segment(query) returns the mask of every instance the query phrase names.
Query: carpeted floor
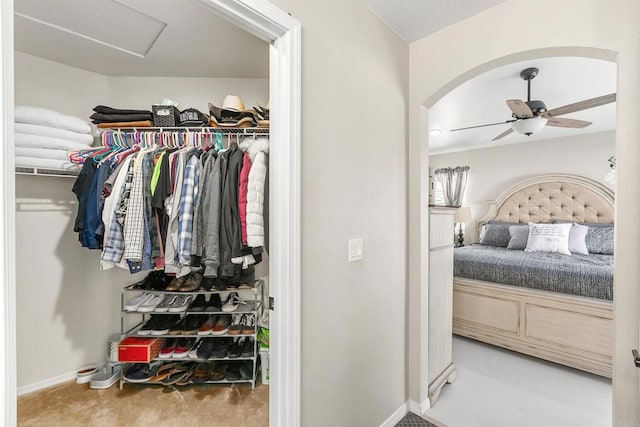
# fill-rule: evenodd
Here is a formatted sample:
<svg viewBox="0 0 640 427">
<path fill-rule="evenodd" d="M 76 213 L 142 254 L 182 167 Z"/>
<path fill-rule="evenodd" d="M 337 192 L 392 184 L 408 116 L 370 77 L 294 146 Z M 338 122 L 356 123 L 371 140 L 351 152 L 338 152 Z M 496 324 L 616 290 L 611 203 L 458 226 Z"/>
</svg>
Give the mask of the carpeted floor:
<svg viewBox="0 0 640 427">
<path fill-rule="evenodd" d="M 395 427 L 437 427 L 436 425 L 431 423 L 424 419 L 412 413 L 408 413 L 399 423 L 397 423 Z"/>
<path fill-rule="evenodd" d="M 71 382 L 22 396 L 17 400 L 18 426 L 174 426 L 178 425 L 193 426 L 269 426 L 268 412 L 269 396 L 268 386 L 259 384 L 253 391 L 250 385 L 221 386 L 217 385 L 194 385 L 178 387 L 168 387 L 132 384 L 126 384 L 123 390 L 119 390 L 118 384 L 106 390 L 90 390 L 87 384 L 78 384 Z"/>
</svg>

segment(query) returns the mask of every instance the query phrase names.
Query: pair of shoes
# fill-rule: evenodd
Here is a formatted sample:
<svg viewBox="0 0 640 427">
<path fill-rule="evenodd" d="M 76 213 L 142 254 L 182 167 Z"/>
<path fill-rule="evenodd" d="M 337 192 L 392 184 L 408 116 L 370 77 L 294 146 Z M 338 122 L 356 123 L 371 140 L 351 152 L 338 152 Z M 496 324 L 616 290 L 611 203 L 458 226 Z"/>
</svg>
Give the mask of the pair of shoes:
<svg viewBox="0 0 640 427">
<path fill-rule="evenodd" d="M 124 310 L 127 311 L 136 311 L 141 304 L 152 295 L 148 293 L 142 293 L 129 300 L 124 306 Z"/>
<path fill-rule="evenodd" d="M 232 342 L 229 338 L 203 338 L 201 344 L 198 349 L 197 354 L 198 358 L 202 359 L 221 358 L 225 358 Z"/>
<path fill-rule="evenodd" d="M 192 292 L 198 290 L 201 286 L 203 276 L 203 272 L 193 271 L 183 283 L 179 288 L 178 291 L 183 292 Z"/>
<path fill-rule="evenodd" d="M 211 314 L 206 317 L 204 321 L 201 325 L 198 330 L 198 335 L 222 335 L 228 332 L 228 330 L 231 319 L 229 315 L 215 315 Z"/>
<path fill-rule="evenodd" d="M 253 378 L 254 374 L 253 365 L 254 361 L 246 361 L 241 364 L 239 372 L 241 376 L 241 378 L 246 380 L 251 379 Z"/>
<path fill-rule="evenodd" d="M 228 329 L 228 333 L 231 335 L 250 335 L 255 333 L 255 320 L 253 315 L 247 314 L 238 314 L 233 316 L 233 319 Z"/>
<path fill-rule="evenodd" d="M 234 340 L 228 351 L 227 357 L 232 358 L 246 358 L 253 357 L 254 353 L 254 347 L 253 340 L 249 337 L 241 337 Z"/>
<path fill-rule="evenodd" d="M 177 359 L 189 357 L 188 356 L 190 352 L 197 342 L 196 338 L 170 338 L 166 340 L 164 345 L 160 351 L 159 358 L 163 359 L 172 358 Z"/>
<path fill-rule="evenodd" d="M 213 292 L 221 291 L 225 291 L 226 288 L 223 279 L 210 277 L 205 277 L 202 279 L 201 286 L 202 288 Z"/>
<path fill-rule="evenodd" d="M 221 311 L 222 304 L 220 298 L 219 294 L 213 294 L 207 302 L 204 295 L 200 293 L 193 301 L 189 307 L 187 311 L 192 313 L 213 312 L 217 312 Z"/>
<path fill-rule="evenodd" d="M 242 269 L 240 273 L 240 278 L 239 289 L 253 289 L 255 286 L 255 268 L 252 264 L 245 269 Z"/>
<path fill-rule="evenodd" d="M 236 381 L 241 379 L 240 368 L 243 362 L 237 361 L 232 361 L 228 363 L 228 365 L 227 370 L 225 374 L 225 379 L 228 381 Z"/>
<path fill-rule="evenodd" d="M 151 312 L 155 310 L 165 299 L 165 295 L 161 294 L 150 294 L 148 298 L 147 298 L 138 306 L 137 311 L 140 312 Z"/>
<path fill-rule="evenodd" d="M 135 363 L 128 368 L 124 373 L 123 376 L 127 381 L 136 383 L 140 383 L 147 382 L 156 375 L 158 370 L 161 365 L 158 363 Z"/>
<path fill-rule="evenodd" d="M 164 290 L 172 292 L 178 291 L 178 290 L 184 283 L 187 280 L 188 276 L 182 276 L 173 278 Z"/>
<path fill-rule="evenodd" d="M 227 312 L 232 312 L 237 310 L 239 305 L 244 305 L 248 304 L 241 298 L 240 298 L 236 292 L 230 293 L 222 306 L 222 311 Z"/>
<path fill-rule="evenodd" d="M 138 335 L 153 335 L 155 336 L 168 334 L 170 328 L 176 324 L 180 319 L 180 315 L 151 315 L 150 318 L 137 332 Z"/>
<path fill-rule="evenodd" d="M 165 288 L 168 282 L 167 277 L 164 273 L 164 270 L 157 270 L 151 272 L 142 280 L 131 285 L 131 289 L 157 290 L 161 290 Z"/>
</svg>

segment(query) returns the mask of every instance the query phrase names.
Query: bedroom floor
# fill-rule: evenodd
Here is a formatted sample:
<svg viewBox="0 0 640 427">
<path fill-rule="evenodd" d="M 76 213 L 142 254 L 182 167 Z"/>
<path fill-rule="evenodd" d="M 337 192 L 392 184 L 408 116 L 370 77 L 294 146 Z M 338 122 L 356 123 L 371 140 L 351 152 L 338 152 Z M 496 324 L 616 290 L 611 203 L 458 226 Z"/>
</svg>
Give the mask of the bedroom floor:
<svg viewBox="0 0 640 427">
<path fill-rule="evenodd" d="M 454 363 L 457 367 L 457 379 L 452 385 L 445 385 L 435 406 L 427 411 L 426 415 L 450 427 L 516 427 L 556 427 L 590 426 L 607 427 L 612 425 L 612 393 L 611 380 L 465 338 L 454 336 L 453 341 Z"/>
</svg>

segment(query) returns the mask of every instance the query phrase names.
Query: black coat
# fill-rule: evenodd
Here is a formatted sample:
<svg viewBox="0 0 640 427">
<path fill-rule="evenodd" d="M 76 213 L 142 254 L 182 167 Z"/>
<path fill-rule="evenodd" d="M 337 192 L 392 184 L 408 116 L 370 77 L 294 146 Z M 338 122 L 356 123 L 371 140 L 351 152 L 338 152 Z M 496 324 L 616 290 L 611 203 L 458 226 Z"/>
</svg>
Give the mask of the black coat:
<svg viewBox="0 0 640 427">
<path fill-rule="evenodd" d="M 243 256 L 238 201 L 238 196 L 239 180 L 243 157 L 243 152 L 235 146 L 222 154 L 221 171 L 222 182 L 221 187 L 222 191 L 220 229 L 220 272 L 219 276 L 225 278 L 239 278 L 241 265 L 231 263 L 231 258 Z"/>
</svg>

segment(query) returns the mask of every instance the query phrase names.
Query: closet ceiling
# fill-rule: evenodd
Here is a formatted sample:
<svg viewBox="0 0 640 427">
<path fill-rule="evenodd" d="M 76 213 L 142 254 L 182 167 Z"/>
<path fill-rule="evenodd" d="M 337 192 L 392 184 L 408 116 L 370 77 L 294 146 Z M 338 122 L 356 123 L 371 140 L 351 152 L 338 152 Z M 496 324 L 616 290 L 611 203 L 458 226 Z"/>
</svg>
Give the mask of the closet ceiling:
<svg viewBox="0 0 640 427">
<path fill-rule="evenodd" d="M 150 76 L 267 78 L 269 70 L 269 44 L 238 28 L 212 12 L 197 0 L 15 0 L 15 46 L 16 50 L 79 68 L 111 76 Z"/>
<path fill-rule="evenodd" d="M 396 32 L 401 38 L 408 42 L 412 42 L 456 23 L 494 6 L 507 0 L 374 0 L 364 0 L 377 16 Z"/>
<path fill-rule="evenodd" d="M 527 83 L 518 76 L 523 69 L 531 67 L 539 68 L 539 75 L 532 81 L 531 100 L 543 100 L 549 109 L 591 98 L 616 92 L 617 64 L 607 61 L 577 57 L 558 57 L 519 62 L 495 69 L 474 78 L 457 87 L 442 98 L 429 110 L 429 129 L 440 129 L 441 135 L 429 135 L 429 151 L 433 154 L 527 142 L 614 130 L 616 122 L 616 102 L 560 117 L 583 120 L 594 122 L 589 126 L 581 129 L 573 128 L 546 127 L 530 136 L 513 133 L 497 141 L 490 141 L 509 128 L 508 124 L 451 132 L 450 129 L 505 121 L 511 118 L 511 112 L 505 101 L 509 99 L 527 99 Z"/>
</svg>

